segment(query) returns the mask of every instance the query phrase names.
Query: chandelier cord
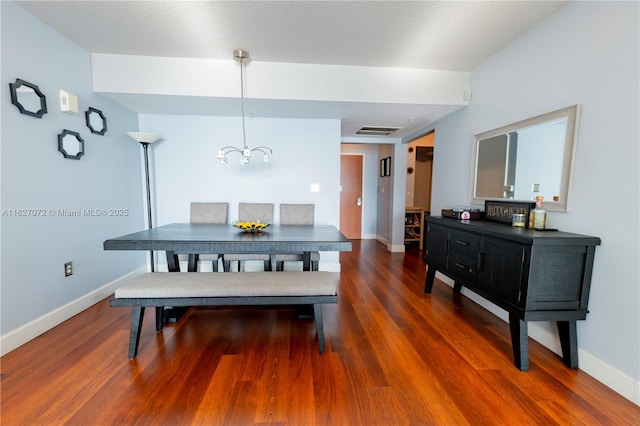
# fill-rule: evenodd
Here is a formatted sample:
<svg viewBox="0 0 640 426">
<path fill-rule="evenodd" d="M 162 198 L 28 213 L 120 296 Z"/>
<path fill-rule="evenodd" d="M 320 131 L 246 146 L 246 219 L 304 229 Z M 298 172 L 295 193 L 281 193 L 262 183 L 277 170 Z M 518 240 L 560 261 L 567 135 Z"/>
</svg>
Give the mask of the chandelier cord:
<svg viewBox="0 0 640 426">
<path fill-rule="evenodd" d="M 244 75 L 243 71 L 245 58 L 240 58 L 240 69 L 241 103 L 242 121 L 243 141 L 243 145 L 244 149 L 247 149 L 246 137 L 245 122 L 245 115 L 244 92 Z"/>
</svg>

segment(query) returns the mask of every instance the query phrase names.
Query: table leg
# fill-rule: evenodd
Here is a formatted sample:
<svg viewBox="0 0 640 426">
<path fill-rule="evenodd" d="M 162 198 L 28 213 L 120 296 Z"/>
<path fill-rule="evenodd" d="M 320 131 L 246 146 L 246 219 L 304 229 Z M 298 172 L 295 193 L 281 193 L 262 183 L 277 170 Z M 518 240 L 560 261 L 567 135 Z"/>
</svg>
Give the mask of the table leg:
<svg viewBox="0 0 640 426">
<path fill-rule="evenodd" d="M 178 255 L 173 251 L 166 251 L 167 265 L 168 271 L 171 272 L 180 272 L 180 268 L 178 260 Z"/>
<path fill-rule="evenodd" d="M 164 307 L 157 307 L 155 308 L 156 314 L 156 319 L 155 317 L 156 325 L 156 331 L 158 332 L 162 331 L 163 327 L 164 319 Z"/>
<path fill-rule="evenodd" d="M 311 254 L 309 251 L 305 251 L 304 253 L 303 251 L 303 271 L 311 271 Z"/>
<path fill-rule="evenodd" d="M 199 257 L 198 254 L 189 254 L 188 257 L 188 272 L 197 272 L 197 268 L 198 262 Z"/>
<path fill-rule="evenodd" d="M 187 311 L 188 307 L 166 307 L 163 309 L 164 313 L 162 319 L 164 323 L 176 323 Z M 169 272 L 180 272 L 180 267 L 178 259 L 178 255 L 173 251 L 166 251 L 167 267 Z M 190 261 L 191 263 L 191 255 L 189 255 Z"/>
</svg>

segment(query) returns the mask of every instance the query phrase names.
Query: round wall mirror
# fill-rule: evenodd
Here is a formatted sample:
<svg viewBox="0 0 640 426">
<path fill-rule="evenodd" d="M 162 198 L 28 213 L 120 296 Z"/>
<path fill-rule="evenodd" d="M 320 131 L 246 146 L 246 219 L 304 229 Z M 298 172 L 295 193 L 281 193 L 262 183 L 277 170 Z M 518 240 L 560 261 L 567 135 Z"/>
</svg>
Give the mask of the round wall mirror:
<svg viewBox="0 0 640 426">
<path fill-rule="evenodd" d="M 46 101 L 46 97 L 40 90 L 37 85 L 28 82 L 17 78 L 15 83 L 10 83 L 11 103 L 15 105 L 19 110 L 21 114 L 29 115 L 33 117 L 40 118 L 47 112 Z"/>
<path fill-rule="evenodd" d="M 91 132 L 95 134 L 104 135 L 107 130 L 107 125 L 106 118 L 101 111 L 91 107 L 90 106 L 86 112 L 85 110 L 86 124 Z"/>
<path fill-rule="evenodd" d="M 79 160 L 84 154 L 84 140 L 80 136 L 78 132 L 72 131 L 65 129 L 58 135 L 58 150 L 63 154 L 64 158 L 70 159 L 74 159 Z"/>
</svg>

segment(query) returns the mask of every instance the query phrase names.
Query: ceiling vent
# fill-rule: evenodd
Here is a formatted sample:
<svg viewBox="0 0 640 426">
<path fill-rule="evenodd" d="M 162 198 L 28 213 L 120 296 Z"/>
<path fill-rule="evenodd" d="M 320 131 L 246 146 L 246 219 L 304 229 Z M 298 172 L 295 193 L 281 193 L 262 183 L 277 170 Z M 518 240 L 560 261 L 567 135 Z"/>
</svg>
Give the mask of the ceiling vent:
<svg viewBox="0 0 640 426">
<path fill-rule="evenodd" d="M 392 127 L 370 126 L 364 126 L 355 133 L 358 135 L 385 136 L 388 136 L 401 129 L 402 128 Z"/>
</svg>

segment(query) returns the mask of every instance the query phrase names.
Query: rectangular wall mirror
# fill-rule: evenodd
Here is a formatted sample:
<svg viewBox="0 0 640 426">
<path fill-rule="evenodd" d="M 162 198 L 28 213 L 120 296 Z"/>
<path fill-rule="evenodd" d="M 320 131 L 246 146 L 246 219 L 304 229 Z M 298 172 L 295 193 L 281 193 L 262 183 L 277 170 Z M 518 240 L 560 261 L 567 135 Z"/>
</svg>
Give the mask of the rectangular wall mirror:
<svg viewBox="0 0 640 426">
<path fill-rule="evenodd" d="M 472 161 L 471 204 L 483 204 L 486 199 L 501 200 L 535 201 L 535 196 L 543 195 L 545 209 L 552 211 L 568 211 L 573 161 L 576 144 L 579 113 L 579 104 L 528 119 L 479 134 L 474 137 Z"/>
</svg>

